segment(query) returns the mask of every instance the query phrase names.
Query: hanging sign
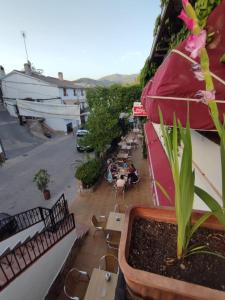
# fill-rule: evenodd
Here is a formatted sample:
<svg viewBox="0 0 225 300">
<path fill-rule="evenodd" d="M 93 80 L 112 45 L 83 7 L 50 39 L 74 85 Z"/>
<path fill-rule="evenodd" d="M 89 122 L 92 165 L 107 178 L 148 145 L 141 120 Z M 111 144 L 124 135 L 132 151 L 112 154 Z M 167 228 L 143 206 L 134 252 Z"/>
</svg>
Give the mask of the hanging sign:
<svg viewBox="0 0 225 300">
<path fill-rule="evenodd" d="M 132 112 L 133 110 L 133 116 L 136 117 L 146 117 L 147 115 L 147 114 L 142 104 L 140 103 L 142 102 L 134 102 Z"/>
</svg>

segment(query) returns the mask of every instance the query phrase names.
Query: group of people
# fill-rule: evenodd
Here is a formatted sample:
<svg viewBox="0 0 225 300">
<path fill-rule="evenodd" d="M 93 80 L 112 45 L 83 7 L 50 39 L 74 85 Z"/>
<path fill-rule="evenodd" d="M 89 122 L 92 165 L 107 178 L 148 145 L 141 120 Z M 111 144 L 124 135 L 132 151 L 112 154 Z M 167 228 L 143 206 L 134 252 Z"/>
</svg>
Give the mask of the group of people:
<svg viewBox="0 0 225 300">
<path fill-rule="evenodd" d="M 125 161 L 121 162 L 119 167 L 114 161 L 109 160 L 108 162 L 107 160 L 108 165 L 107 174 L 107 181 L 111 183 L 114 181 L 116 182 L 116 186 L 119 187 L 125 187 L 126 183 L 128 185 L 130 185 L 137 182 L 139 178 L 138 179 L 138 174 L 137 170 L 132 163 L 130 164 L 129 164 Z M 119 169 L 121 168 L 125 170 L 127 175 L 125 175 L 121 174 L 118 179 Z"/>
</svg>

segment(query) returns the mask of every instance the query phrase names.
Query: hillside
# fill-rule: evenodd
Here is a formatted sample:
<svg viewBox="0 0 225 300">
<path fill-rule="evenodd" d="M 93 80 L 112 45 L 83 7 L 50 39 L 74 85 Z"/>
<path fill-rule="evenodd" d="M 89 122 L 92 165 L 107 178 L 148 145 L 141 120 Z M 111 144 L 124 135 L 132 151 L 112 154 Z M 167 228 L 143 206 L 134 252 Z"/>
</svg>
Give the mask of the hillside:
<svg viewBox="0 0 225 300">
<path fill-rule="evenodd" d="M 105 76 L 99 79 L 101 81 L 106 82 L 104 81 L 109 82 L 116 83 L 124 85 L 128 84 L 132 84 L 136 81 L 138 74 L 127 75 L 117 74 L 113 74 L 111 75 Z"/>
<path fill-rule="evenodd" d="M 118 74 L 114 74 L 106 76 L 105 76 L 97 80 L 89 78 L 81 78 L 73 81 L 76 83 L 84 87 L 88 88 L 99 86 L 103 86 L 107 87 L 113 84 L 119 84 L 124 85 L 136 83 L 135 82 L 138 75 L 138 74 L 127 75 Z"/>
</svg>

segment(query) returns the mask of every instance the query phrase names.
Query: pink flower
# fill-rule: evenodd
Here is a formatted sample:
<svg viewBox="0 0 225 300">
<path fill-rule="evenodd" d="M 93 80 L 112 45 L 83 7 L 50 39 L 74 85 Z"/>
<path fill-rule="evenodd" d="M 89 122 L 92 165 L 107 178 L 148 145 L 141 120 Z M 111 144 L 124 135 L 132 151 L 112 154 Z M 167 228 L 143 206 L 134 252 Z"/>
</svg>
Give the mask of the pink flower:
<svg viewBox="0 0 225 300">
<path fill-rule="evenodd" d="M 206 31 L 204 30 L 202 30 L 199 35 L 195 35 L 191 34 L 188 38 L 187 40 L 185 49 L 190 52 L 191 52 L 191 55 L 189 55 L 193 58 L 196 58 L 199 54 L 200 49 L 205 47 L 206 39 Z"/>
<path fill-rule="evenodd" d="M 210 91 L 199 90 L 196 94 L 197 97 L 200 97 L 200 102 L 204 102 L 202 103 L 207 104 L 210 102 L 208 101 L 215 100 L 215 91 L 216 90 Z"/>
<path fill-rule="evenodd" d="M 184 8 L 189 4 L 189 1 L 187 0 L 182 0 L 182 4 Z"/>
<path fill-rule="evenodd" d="M 179 16 L 177 17 L 183 20 L 186 25 L 186 27 L 190 30 L 192 30 L 193 29 L 195 24 L 194 25 L 194 20 L 187 15 L 183 9 L 182 10 Z"/>
<path fill-rule="evenodd" d="M 204 81 L 204 74 L 200 71 L 195 71 L 194 74 L 197 80 L 202 81 Z"/>
</svg>

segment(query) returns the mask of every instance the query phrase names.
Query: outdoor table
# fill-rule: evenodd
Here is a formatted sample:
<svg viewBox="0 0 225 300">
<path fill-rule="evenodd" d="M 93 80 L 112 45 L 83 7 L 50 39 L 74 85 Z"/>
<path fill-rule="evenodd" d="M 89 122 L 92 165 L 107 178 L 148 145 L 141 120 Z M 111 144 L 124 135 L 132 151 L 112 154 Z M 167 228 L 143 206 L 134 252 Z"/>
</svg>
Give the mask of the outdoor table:
<svg viewBox="0 0 225 300">
<path fill-rule="evenodd" d="M 128 139 L 126 140 L 127 144 L 132 144 L 133 143 L 133 139 Z"/>
<path fill-rule="evenodd" d="M 144 137 L 142 134 L 138 134 L 137 136 L 140 140 L 141 139 Z"/>
<path fill-rule="evenodd" d="M 129 150 L 127 151 L 131 150 L 132 147 L 129 145 L 125 145 L 127 144 L 121 146 L 121 150 Z"/>
<path fill-rule="evenodd" d="M 128 157 L 128 153 L 118 153 L 117 158 L 120 159 L 127 159 Z"/>
<path fill-rule="evenodd" d="M 110 212 L 107 222 L 106 226 L 106 230 L 119 231 L 121 232 L 123 228 L 124 225 L 125 215 L 126 214 L 114 212 Z"/>
<path fill-rule="evenodd" d="M 137 128 L 134 128 L 133 131 L 135 133 L 139 133 L 141 131 Z"/>
<path fill-rule="evenodd" d="M 123 147 L 121 146 L 125 145 L 127 144 L 123 141 L 122 141 L 118 143 L 118 146 Z"/>
<path fill-rule="evenodd" d="M 103 270 L 101 270 L 94 268 L 91 277 L 86 293 L 84 300 L 98 300 L 103 299 L 110 300 L 114 300 L 115 296 L 115 291 L 117 283 L 118 278 L 118 274 L 110 273 L 111 277 L 109 281 L 106 281 L 105 276 L 107 272 Z"/>
</svg>

